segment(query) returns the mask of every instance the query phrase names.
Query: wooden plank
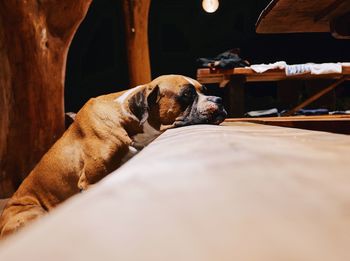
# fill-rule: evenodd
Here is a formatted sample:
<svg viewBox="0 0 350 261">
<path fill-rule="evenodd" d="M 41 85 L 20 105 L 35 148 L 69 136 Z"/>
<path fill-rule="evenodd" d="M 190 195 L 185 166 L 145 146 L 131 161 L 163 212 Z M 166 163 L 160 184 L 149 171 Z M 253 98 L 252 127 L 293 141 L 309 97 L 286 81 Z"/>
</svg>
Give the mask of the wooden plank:
<svg viewBox="0 0 350 261">
<path fill-rule="evenodd" d="M 247 122 L 263 124 L 275 126 L 295 128 L 311 130 L 323 131 L 335 133 L 346 134 L 350 134 L 350 115 L 322 115 L 320 116 L 299 116 L 279 117 L 239 118 L 230 118 L 225 120 L 225 122 Z"/>
<path fill-rule="evenodd" d="M 336 11 L 346 0 L 332 0 L 334 1 L 329 1 L 329 3 L 325 8 L 318 12 L 319 13 L 315 15 L 314 20 L 316 22 L 326 18 L 329 14 Z"/>
<path fill-rule="evenodd" d="M 116 172 L 98 184 L 90 191 L 78 195 L 47 216 L 0 245 L 0 260 L 48 260 L 55 261 L 98 260 L 191 260 L 196 261 L 231 260 L 269 261 L 273 260 L 350 261 L 349 243 L 350 239 L 350 228 L 349 209 L 350 204 L 349 171 L 350 136 L 246 123 L 230 123 L 223 126 L 198 125 L 171 130 L 162 135 Z"/>
<path fill-rule="evenodd" d="M 349 121 L 350 119 L 350 115 L 344 114 L 340 114 L 342 115 L 313 115 L 307 116 L 303 115 L 295 116 L 272 117 L 242 118 L 229 118 L 224 121 L 230 122 L 243 121 L 247 120 L 247 121 L 251 120 L 272 121 L 304 121 L 321 120 L 328 121 L 345 120 Z"/>
<path fill-rule="evenodd" d="M 329 32 L 330 30 L 329 21 L 333 20 L 333 19 L 350 11 L 350 1 L 346 0 L 320 0 L 316 1 L 312 0 L 299 1 L 289 0 L 272 0 L 266 9 L 261 14 L 257 22 L 256 29 L 256 33 L 289 33 L 312 32 Z"/>
<path fill-rule="evenodd" d="M 275 69 L 267 71 L 263 73 L 258 73 L 249 68 L 239 68 L 220 70 L 212 70 L 208 68 L 197 69 L 197 80 L 202 83 L 205 84 L 220 83 L 226 79 L 231 76 L 244 76 L 247 82 L 259 82 L 270 81 L 293 80 L 297 80 L 320 79 L 338 79 L 344 76 L 350 76 L 350 66 L 343 66 L 342 74 L 329 74 L 313 75 L 309 73 L 291 76 L 287 76 L 284 70 Z"/>
</svg>

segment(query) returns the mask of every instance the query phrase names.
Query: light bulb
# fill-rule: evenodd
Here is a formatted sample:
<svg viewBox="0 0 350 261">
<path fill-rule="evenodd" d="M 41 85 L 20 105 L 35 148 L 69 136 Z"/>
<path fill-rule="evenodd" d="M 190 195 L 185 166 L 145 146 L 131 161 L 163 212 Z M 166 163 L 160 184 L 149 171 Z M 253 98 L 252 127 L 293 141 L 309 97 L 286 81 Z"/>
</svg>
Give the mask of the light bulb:
<svg viewBox="0 0 350 261">
<path fill-rule="evenodd" d="M 202 6 L 205 11 L 209 13 L 213 13 L 218 9 L 219 5 L 219 0 L 203 0 L 202 2 Z"/>
</svg>

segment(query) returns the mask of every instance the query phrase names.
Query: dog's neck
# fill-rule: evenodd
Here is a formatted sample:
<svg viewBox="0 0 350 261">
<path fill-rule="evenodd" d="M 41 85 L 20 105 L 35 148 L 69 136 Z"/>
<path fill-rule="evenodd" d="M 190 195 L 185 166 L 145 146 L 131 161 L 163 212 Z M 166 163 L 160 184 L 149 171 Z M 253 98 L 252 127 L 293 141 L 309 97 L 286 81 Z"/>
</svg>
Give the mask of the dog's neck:
<svg viewBox="0 0 350 261">
<path fill-rule="evenodd" d="M 140 94 L 145 95 L 145 85 L 141 85 L 126 91 L 120 96 L 113 101 L 120 106 L 120 110 L 123 116 L 124 120 L 123 126 L 133 141 L 132 146 L 139 150 L 146 146 L 156 138 L 163 132 L 167 129 L 172 127 L 172 125 L 166 126 L 162 126 L 159 113 L 159 107 L 157 103 L 148 104 L 146 100 L 138 100 L 134 97 L 140 98 Z M 135 109 L 135 100 L 137 100 L 137 106 L 144 106 L 141 110 L 141 114 L 139 110 Z M 136 110 L 136 114 L 134 113 Z"/>
<path fill-rule="evenodd" d="M 156 138 L 162 133 L 159 129 L 154 128 L 147 120 L 142 126 L 142 132 L 138 133 L 135 135 L 131 136 L 131 138 L 133 141 L 133 142 L 132 146 L 139 150 L 146 146 Z"/>
</svg>

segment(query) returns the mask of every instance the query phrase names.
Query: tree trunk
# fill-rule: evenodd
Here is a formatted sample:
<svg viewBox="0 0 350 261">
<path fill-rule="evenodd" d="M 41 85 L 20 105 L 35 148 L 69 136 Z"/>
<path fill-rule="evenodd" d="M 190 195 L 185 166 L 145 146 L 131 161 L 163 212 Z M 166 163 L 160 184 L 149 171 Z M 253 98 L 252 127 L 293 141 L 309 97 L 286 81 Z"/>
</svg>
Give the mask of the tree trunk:
<svg viewBox="0 0 350 261">
<path fill-rule="evenodd" d="M 34 166 L 40 158 L 64 131 L 64 84 L 66 61 L 68 49 L 75 32 L 85 15 L 92 0 L 2 0 L 0 4 L 0 113 L 0 197 L 9 197 Z"/>
<path fill-rule="evenodd" d="M 151 79 L 151 73 L 149 53 L 148 38 L 148 19 L 149 11 L 151 0 L 123 0 L 124 17 L 126 34 L 126 41 L 130 87 L 132 87 L 149 82 Z"/>
</svg>

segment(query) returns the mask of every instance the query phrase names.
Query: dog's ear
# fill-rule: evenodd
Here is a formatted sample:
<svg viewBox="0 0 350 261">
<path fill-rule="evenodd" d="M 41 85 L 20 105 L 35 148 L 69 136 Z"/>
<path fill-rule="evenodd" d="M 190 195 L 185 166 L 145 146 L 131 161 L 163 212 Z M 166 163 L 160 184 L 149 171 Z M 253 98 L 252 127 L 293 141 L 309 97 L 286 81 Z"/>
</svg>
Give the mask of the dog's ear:
<svg viewBox="0 0 350 261">
<path fill-rule="evenodd" d="M 156 87 L 152 87 L 148 88 L 147 100 L 147 104 L 148 108 L 149 108 L 154 105 L 155 105 L 159 102 L 160 96 L 160 90 L 158 85 L 154 86 Z"/>
<path fill-rule="evenodd" d="M 144 90 L 136 92 L 134 95 L 133 94 L 129 101 L 129 106 L 130 110 L 136 117 L 140 122 L 140 125 L 145 122 L 148 117 L 148 110 L 147 103 L 147 99 L 145 95 L 145 90 Z"/>
<path fill-rule="evenodd" d="M 156 105 L 158 102 L 160 98 L 160 93 L 159 86 L 157 85 L 155 86 L 150 86 L 146 87 L 145 95 L 146 99 L 146 109 L 144 112 L 142 119 L 140 120 L 140 124 L 143 124 L 147 119 L 149 115 L 150 108 Z"/>
<path fill-rule="evenodd" d="M 129 107 L 132 113 L 137 117 L 140 122 L 141 126 L 147 119 L 149 115 L 149 107 L 155 105 L 159 100 L 160 96 L 159 91 L 159 87 L 157 86 L 154 87 L 150 86 L 146 86 L 143 90 L 136 93 L 130 98 L 129 103 Z"/>
</svg>

